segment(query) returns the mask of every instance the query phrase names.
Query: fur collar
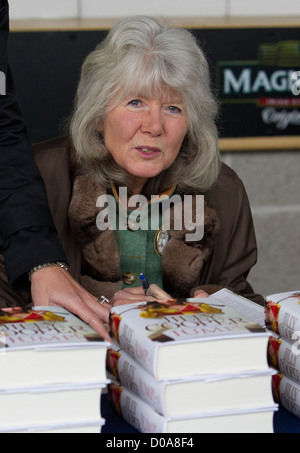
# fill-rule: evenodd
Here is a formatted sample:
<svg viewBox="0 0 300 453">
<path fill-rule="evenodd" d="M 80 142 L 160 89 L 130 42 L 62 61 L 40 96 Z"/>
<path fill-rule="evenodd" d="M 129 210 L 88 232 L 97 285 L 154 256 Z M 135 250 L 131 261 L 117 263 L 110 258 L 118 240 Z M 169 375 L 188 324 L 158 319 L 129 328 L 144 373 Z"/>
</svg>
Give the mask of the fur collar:
<svg viewBox="0 0 300 453">
<path fill-rule="evenodd" d="M 99 196 L 106 194 L 106 190 L 98 186 L 86 176 L 78 173 L 74 178 L 73 194 L 69 208 L 69 218 L 72 230 L 81 246 L 83 257 L 83 274 L 87 273 L 92 280 L 110 282 L 121 282 L 119 254 L 114 232 L 110 230 L 101 231 L 97 228 L 96 219 L 102 208 L 97 206 L 97 200 Z M 163 278 L 165 289 L 173 295 L 180 295 L 187 294 L 187 288 L 191 289 L 198 285 L 199 275 L 204 262 L 209 258 L 214 246 L 214 240 L 219 230 L 219 220 L 216 212 L 205 204 L 204 227 L 204 237 L 199 241 L 192 242 L 186 241 L 186 234 L 191 232 L 184 229 L 176 231 L 171 223 L 170 231 L 168 231 L 169 239 L 163 251 L 162 256 Z M 174 219 L 174 210 L 171 206 L 171 219 Z M 196 216 L 194 203 L 193 216 L 193 222 Z"/>
</svg>

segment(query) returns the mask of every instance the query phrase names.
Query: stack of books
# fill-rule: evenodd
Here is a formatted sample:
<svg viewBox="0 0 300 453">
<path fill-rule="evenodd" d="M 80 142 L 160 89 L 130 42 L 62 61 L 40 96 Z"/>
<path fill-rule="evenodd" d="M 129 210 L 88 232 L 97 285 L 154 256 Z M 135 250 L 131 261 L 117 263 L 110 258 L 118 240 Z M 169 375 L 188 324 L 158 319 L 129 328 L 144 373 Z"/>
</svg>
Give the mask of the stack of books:
<svg viewBox="0 0 300 453">
<path fill-rule="evenodd" d="M 298 417 L 300 417 L 300 291 L 292 291 L 294 292 L 279 293 L 271 295 L 266 298 L 267 305 L 265 311 L 266 325 L 272 332 L 272 336 L 269 341 L 268 354 L 269 364 L 277 370 L 277 374 L 273 378 L 273 392 L 275 401 L 280 404 L 286 409 Z"/>
<path fill-rule="evenodd" d="M 106 375 L 106 356 L 109 343 L 102 340 L 97 333 L 77 317 L 60 307 L 39 307 L 29 310 L 18 308 L 0 309 L 0 433 L 24 433 L 28 432 L 45 433 L 100 433 L 104 422 L 101 416 L 100 400 L 102 391 L 108 383 Z"/>
<path fill-rule="evenodd" d="M 268 366 L 267 355 L 267 348 L 270 335 L 264 325 L 264 312 L 263 308 L 225 289 L 206 299 L 191 299 L 184 301 L 170 300 L 163 304 L 152 302 L 115 307 L 111 310 L 109 327 L 114 343 L 107 353 L 107 369 L 112 381 L 108 387 L 109 399 L 119 414 L 141 433 L 273 433 L 273 417 L 277 407 L 272 396 L 272 376 L 275 372 Z M 252 316 L 245 317 L 245 312 Z"/>
</svg>

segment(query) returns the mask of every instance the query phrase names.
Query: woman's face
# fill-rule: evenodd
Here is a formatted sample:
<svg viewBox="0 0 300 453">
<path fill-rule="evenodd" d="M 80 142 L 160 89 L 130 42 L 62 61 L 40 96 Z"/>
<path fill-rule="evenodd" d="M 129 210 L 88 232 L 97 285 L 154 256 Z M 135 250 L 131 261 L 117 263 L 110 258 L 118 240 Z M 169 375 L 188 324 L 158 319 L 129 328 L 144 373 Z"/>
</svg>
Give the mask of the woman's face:
<svg viewBox="0 0 300 453">
<path fill-rule="evenodd" d="M 174 93 L 165 98 L 158 99 L 130 96 L 121 101 L 116 107 L 108 110 L 105 119 L 104 128 L 98 125 L 103 134 L 106 147 L 118 165 L 133 176 L 134 193 L 140 193 L 147 180 L 158 175 L 164 170 L 171 166 L 178 154 L 188 129 L 187 120 L 181 95 Z"/>
</svg>

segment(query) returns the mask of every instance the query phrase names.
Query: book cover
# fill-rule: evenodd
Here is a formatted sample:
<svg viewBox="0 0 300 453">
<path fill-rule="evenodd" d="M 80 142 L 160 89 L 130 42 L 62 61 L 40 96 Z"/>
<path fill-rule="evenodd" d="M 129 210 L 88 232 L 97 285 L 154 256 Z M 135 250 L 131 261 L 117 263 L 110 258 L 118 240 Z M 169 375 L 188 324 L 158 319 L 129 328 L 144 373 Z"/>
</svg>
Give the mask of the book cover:
<svg viewBox="0 0 300 453">
<path fill-rule="evenodd" d="M 264 311 L 264 307 L 240 295 L 235 293 L 227 288 L 223 288 L 212 295 L 208 297 L 208 301 L 210 298 L 217 299 L 227 306 L 232 308 L 240 313 L 244 316 L 251 320 L 255 323 L 265 327 Z M 197 297 L 192 299 L 187 299 L 190 301 L 197 301 Z"/>
<path fill-rule="evenodd" d="M 266 355 L 268 335 L 267 330 L 217 299 L 210 298 L 195 302 L 171 300 L 164 303 L 155 302 L 126 305 L 112 308 L 110 315 L 109 327 L 111 336 L 124 350 L 158 379 L 162 379 L 214 373 L 264 369 L 268 368 Z"/>
<path fill-rule="evenodd" d="M 142 433 L 238 433 L 273 433 L 273 416 L 278 407 L 274 404 L 268 407 L 262 407 L 254 409 L 234 410 L 224 412 L 206 413 L 200 412 L 196 415 L 183 417 L 165 417 L 139 398 L 138 396 L 116 383 L 112 382 L 108 387 L 108 394 L 109 400 L 114 407 L 117 414 Z"/>
<path fill-rule="evenodd" d="M 295 332 L 299 332 L 300 336 L 300 291 L 291 291 L 293 292 L 280 293 L 271 295 L 266 298 L 265 316 L 265 320 L 267 328 L 278 334 L 283 338 L 293 342 Z"/>
<path fill-rule="evenodd" d="M 59 307 L 36 307 L 28 310 L 18 307 L 0 309 L 0 330 L 1 348 L 7 351 L 31 348 L 38 349 L 79 346 L 92 347 L 100 344 L 107 345 L 100 336 L 91 327 L 76 316 L 64 309 Z"/>
<path fill-rule="evenodd" d="M 125 352 L 114 344 L 114 348 L 109 348 L 107 355 L 107 372 L 123 386 L 150 405 L 164 416 L 177 416 L 197 414 L 200 409 L 205 412 L 222 411 L 231 409 L 254 408 L 258 406 L 268 406 L 274 403 L 272 393 L 271 377 L 276 372 L 270 369 L 264 372 L 240 373 L 225 375 L 200 376 L 164 381 L 159 381 Z"/>
</svg>

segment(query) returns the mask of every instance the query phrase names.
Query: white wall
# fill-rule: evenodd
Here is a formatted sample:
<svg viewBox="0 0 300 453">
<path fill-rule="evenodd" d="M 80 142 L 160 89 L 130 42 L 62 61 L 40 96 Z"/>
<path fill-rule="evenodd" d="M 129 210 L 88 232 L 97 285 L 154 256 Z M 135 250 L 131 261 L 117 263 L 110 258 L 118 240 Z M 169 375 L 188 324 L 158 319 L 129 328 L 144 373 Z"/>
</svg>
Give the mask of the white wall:
<svg viewBox="0 0 300 453">
<path fill-rule="evenodd" d="M 44 19 L 73 18 L 101 18 L 120 17 L 125 15 L 142 14 L 157 14 L 176 17 L 201 16 L 229 17 L 240 16 L 288 16 L 300 15 L 300 0 L 294 0 L 245 0 L 152 0 L 148 2 L 137 0 L 35 0 L 9 0 L 10 8 L 10 15 L 12 19 L 19 19 L 40 18 Z"/>
</svg>

